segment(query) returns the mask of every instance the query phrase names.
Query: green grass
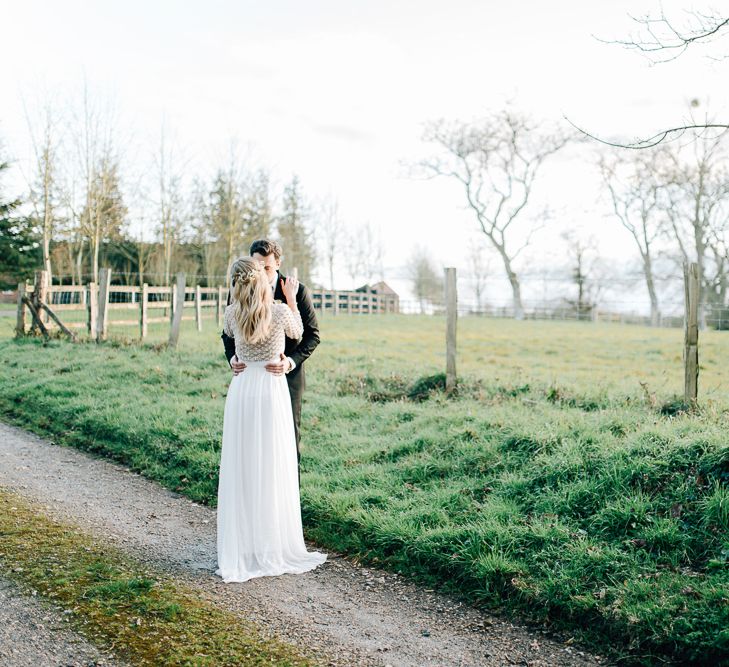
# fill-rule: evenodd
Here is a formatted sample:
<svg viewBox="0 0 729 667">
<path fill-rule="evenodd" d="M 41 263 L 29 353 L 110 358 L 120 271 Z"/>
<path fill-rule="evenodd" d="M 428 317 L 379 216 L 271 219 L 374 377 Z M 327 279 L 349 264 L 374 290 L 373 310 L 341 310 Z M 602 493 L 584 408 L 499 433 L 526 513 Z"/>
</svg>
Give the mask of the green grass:
<svg viewBox="0 0 729 667">
<path fill-rule="evenodd" d="M 627 663 L 652 664 L 659 659 L 720 664 L 729 657 L 729 449 L 728 438 L 729 336 L 720 332 L 701 332 L 701 409 L 694 413 L 675 412 L 682 382 L 681 331 L 590 323 L 534 322 L 464 318 L 459 323 L 459 392 L 449 400 L 440 390 L 444 360 L 444 319 L 412 316 L 323 318 L 321 346 L 307 364 L 302 467 L 302 505 L 307 535 L 325 546 L 398 571 L 480 604 L 564 630 Z M 114 341 L 98 346 L 54 340 L 44 346 L 38 339 L 10 340 L 10 324 L 0 342 L 0 415 L 63 442 L 115 458 L 200 502 L 215 504 L 223 407 L 230 376 L 217 332 L 210 324 L 198 334 L 191 324 L 183 332 L 179 351 Z"/>
<path fill-rule="evenodd" d="M 320 661 L 305 657 L 301 649 L 264 637 L 254 624 L 199 599 L 197 594 L 166 575 L 87 535 L 74 525 L 52 520 L 44 516 L 44 508 L 0 487 L 0 559 L 4 571 L 26 589 L 37 591 L 42 597 L 69 612 L 72 624 L 92 642 L 125 658 L 135 665 L 154 667 L 165 665 L 205 667 L 275 665 L 295 667 L 316 664 Z"/>
</svg>

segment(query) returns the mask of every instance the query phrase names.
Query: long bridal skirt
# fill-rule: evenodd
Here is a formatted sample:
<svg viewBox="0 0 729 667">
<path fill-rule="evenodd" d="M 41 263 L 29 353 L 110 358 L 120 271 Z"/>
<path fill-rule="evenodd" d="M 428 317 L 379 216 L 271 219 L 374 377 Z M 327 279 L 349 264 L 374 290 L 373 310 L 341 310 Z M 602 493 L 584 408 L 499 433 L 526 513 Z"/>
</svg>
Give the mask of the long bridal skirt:
<svg viewBox="0 0 729 667">
<path fill-rule="evenodd" d="M 255 577 L 307 572 L 326 561 L 327 554 L 307 551 L 303 537 L 293 416 L 286 376 L 275 376 L 264 369 L 267 362 L 246 362 L 246 370 L 232 378 L 226 398 L 218 492 L 217 523 L 217 574 L 226 582 L 243 582 Z"/>
</svg>

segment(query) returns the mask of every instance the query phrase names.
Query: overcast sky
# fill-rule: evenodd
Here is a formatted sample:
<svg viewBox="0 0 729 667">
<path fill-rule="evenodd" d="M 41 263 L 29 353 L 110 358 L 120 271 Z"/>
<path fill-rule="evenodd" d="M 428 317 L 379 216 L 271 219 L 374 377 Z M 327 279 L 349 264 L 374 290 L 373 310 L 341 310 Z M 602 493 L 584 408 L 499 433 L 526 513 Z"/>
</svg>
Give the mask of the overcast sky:
<svg viewBox="0 0 729 667">
<path fill-rule="evenodd" d="M 658 11 L 658 1 L 513 0 L 381 1 L 158 2 L 2 1 L 3 55 L 0 61 L 0 136 L 10 154 L 22 162 L 29 155 L 21 95 L 32 106 L 44 89 L 60 99 L 77 95 L 84 81 L 114 102 L 121 127 L 132 134 L 140 162 L 148 158 L 163 117 L 196 174 L 207 175 L 221 162 L 232 137 L 249 149 L 255 160 L 271 169 L 279 188 L 295 172 L 311 198 L 336 195 L 345 223 L 354 226 L 370 220 L 386 237 L 386 265 L 394 277 L 417 242 L 429 248 L 438 263 L 466 269 L 467 247 L 476 232 L 475 220 L 463 207 L 462 194 L 452 183 L 409 179 L 402 164 L 429 155 L 432 149 L 420 139 L 425 121 L 438 118 L 469 120 L 504 106 L 505 100 L 541 119 L 556 120 L 565 115 L 597 134 L 633 139 L 685 120 L 688 99 L 710 100 L 710 111 L 728 116 L 727 63 L 708 60 L 700 49 L 666 65 L 652 66 L 638 54 L 595 39 L 625 38 L 636 28 L 628 16 Z M 591 149 L 583 145 L 549 164 L 534 201 L 533 214 L 546 202 L 559 213 L 559 225 L 578 224 L 601 240 L 606 254 L 625 256 L 626 236 L 605 217 L 606 207 L 599 200 L 598 182 L 590 170 Z M 543 234 L 528 261 L 542 264 L 557 247 L 556 231 Z M 667 14 L 692 5 L 671 0 L 662 2 Z"/>
</svg>

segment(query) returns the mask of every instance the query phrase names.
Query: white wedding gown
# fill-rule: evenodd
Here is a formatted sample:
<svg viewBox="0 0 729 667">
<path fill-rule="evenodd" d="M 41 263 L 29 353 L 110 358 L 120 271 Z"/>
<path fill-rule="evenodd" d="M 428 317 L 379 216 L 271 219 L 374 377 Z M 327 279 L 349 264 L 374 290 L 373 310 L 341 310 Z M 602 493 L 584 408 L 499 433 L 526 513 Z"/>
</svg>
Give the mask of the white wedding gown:
<svg viewBox="0 0 729 667">
<path fill-rule="evenodd" d="M 235 338 L 237 359 L 246 362 L 246 369 L 231 380 L 225 402 L 222 447 L 219 477 L 217 517 L 217 543 L 218 569 L 214 572 L 226 582 L 243 582 L 255 577 L 307 572 L 323 563 L 328 555 L 317 551 L 308 552 L 303 537 L 293 416 L 288 385 L 284 375 L 275 375 L 265 370 L 265 365 L 284 352 L 284 334 L 294 338 L 301 337 L 303 330 L 301 317 L 282 304 L 274 304 L 270 331 L 265 340 L 252 346 L 244 342 L 235 317 L 236 304 L 231 304 L 225 310 L 224 331 Z"/>
</svg>

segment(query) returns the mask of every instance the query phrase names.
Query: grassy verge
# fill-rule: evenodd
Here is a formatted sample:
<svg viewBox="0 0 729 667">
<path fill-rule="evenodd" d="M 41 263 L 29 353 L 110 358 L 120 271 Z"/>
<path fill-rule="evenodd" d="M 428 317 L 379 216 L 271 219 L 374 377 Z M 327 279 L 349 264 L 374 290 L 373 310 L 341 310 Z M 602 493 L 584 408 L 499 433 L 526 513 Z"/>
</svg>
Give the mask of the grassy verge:
<svg viewBox="0 0 729 667">
<path fill-rule="evenodd" d="M 69 611 L 72 624 L 91 641 L 139 666 L 181 665 L 194 666 L 288 665 L 292 667 L 315 664 L 302 654 L 300 649 L 261 637 L 254 625 L 199 600 L 196 595 L 164 575 L 83 533 L 75 526 L 58 522 L 44 516 L 42 508 L 7 490 L 0 488 L 0 560 L 6 573 L 27 589 L 35 590 L 43 597 Z"/>
<path fill-rule="evenodd" d="M 697 414 L 677 413 L 670 388 L 681 384 L 672 362 L 680 335 L 670 331 L 590 329 L 578 324 L 543 325 L 537 340 L 533 323 L 467 322 L 462 327 L 465 375 L 457 399 L 446 399 L 439 390 L 440 330 L 435 319 L 379 318 L 324 321 L 324 343 L 310 363 L 305 407 L 302 500 L 307 535 L 321 544 L 397 570 L 478 603 L 568 631 L 626 663 L 653 664 L 659 659 L 716 664 L 729 661 L 729 457 L 727 404 L 717 390 Z M 0 341 L 0 415 L 65 443 L 117 459 L 200 502 L 215 504 L 223 407 L 228 380 L 217 338 L 189 336 L 180 352 L 137 346 Z M 726 368 L 719 362 L 729 339 L 717 337 L 703 355 L 704 377 L 724 388 Z"/>
</svg>

